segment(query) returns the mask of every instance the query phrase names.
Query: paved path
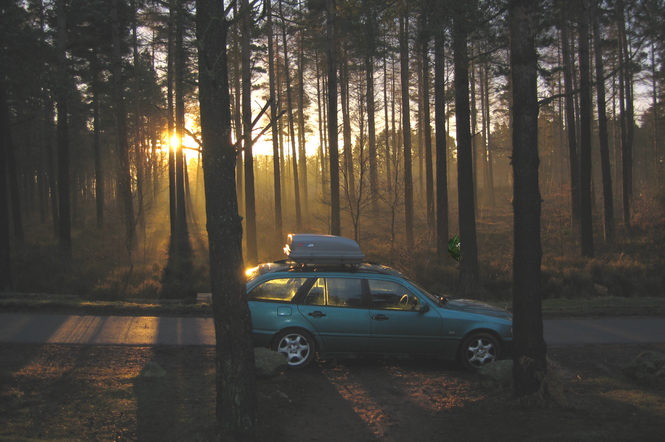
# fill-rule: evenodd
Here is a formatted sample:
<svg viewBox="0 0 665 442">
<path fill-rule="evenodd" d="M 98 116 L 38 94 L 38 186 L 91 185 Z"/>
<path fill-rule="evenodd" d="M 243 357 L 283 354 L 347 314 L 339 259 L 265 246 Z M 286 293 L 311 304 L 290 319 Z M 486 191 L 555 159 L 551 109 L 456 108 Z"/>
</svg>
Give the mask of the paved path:
<svg viewBox="0 0 665 442">
<path fill-rule="evenodd" d="M 144 317 L 49 315 L 39 314 L 20 314 L 2 313 L 0 317 L 0 342 L 11 343 L 41 343 L 64 344 L 105 345 L 195 345 L 210 346 L 214 345 L 214 331 L 212 318 Z M 583 319 L 549 320 L 544 321 L 545 339 L 548 345 L 619 344 L 642 343 L 665 343 L 665 318 L 628 318 L 624 319 Z"/>
</svg>

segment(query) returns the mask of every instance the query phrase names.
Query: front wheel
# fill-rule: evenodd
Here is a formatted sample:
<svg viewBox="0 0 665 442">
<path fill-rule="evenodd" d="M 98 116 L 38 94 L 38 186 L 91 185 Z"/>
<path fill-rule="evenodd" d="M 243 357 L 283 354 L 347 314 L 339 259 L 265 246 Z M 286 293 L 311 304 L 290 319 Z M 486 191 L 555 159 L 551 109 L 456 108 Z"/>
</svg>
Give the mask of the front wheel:
<svg viewBox="0 0 665 442">
<path fill-rule="evenodd" d="M 315 356 L 315 346 L 313 337 L 307 332 L 303 330 L 287 330 L 279 333 L 275 339 L 273 349 L 286 355 L 289 368 L 294 369 L 300 369 L 305 367 L 311 363 Z"/>
<path fill-rule="evenodd" d="M 487 333 L 477 333 L 471 335 L 464 339 L 460 348 L 459 358 L 462 365 L 465 369 L 475 373 L 484 365 L 499 359 L 500 355 L 500 345 L 495 337 Z"/>
</svg>

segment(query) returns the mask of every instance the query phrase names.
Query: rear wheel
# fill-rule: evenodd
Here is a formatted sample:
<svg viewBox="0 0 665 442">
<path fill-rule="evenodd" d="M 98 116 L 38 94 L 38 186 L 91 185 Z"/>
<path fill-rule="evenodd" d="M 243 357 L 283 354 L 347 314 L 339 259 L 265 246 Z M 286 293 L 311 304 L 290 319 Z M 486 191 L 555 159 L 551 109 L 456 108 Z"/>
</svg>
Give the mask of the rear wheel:
<svg viewBox="0 0 665 442">
<path fill-rule="evenodd" d="M 461 363 L 464 368 L 475 373 L 484 365 L 499 359 L 500 355 L 500 346 L 497 339 L 493 336 L 487 333 L 475 333 L 464 339 L 460 348 L 459 358 Z"/>
<path fill-rule="evenodd" d="M 303 330 L 286 330 L 279 333 L 275 339 L 273 349 L 286 355 L 289 368 L 296 369 L 300 369 L 305 367 L 311 363 L 315 356 L 315 346 L 313 337 L 307 332 Z"/>
</svg>

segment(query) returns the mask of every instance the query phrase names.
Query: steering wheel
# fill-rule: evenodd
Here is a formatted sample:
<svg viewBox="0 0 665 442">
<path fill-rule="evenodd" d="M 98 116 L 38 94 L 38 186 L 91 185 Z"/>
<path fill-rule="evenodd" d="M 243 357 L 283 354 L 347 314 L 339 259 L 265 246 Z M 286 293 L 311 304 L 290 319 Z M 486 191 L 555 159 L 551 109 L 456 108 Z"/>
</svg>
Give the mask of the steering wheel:
<svg viewBox="0 0 665 442">
<path fill-rule="evenodd" d="M 400 305 L 407 306 L 408 304 L 409 298 L 407 294 L 404 294 L 400 299 L 398 303 Z"/>
</svg>

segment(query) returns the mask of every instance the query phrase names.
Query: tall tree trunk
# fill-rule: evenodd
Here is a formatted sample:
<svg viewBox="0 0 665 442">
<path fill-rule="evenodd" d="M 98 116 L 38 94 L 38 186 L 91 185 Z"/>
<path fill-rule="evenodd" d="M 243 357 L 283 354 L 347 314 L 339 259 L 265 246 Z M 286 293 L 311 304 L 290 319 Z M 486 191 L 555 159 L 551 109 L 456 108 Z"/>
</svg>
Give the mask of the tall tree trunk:
<svg viewBox="0 0 665 442">
<path fill-rule="evenodd" d="M 267 20 L 269 71 L 269 80 L 271 107 L 272 128 L 273 162 L 273 175 L 274 197 L 275 203 L 274 214 L 275 228 L 274 233 L 277 241 L 281 241 L 283 237 L 282 212 L 281 191 L 280 160 L 279 153 L 278 126 L 277 122 L 278 114 L 276 90 L 275 77 L 274 45 L 273 38 L 272 13 L 272 0 L 265 0 Z"/>
<path fill-rule="evenodd" d="M 491 141 L 491 109 L 490 92 L 489 67 L 486 63 L 485 70 L 485 99 L 486 113 L 484 118 L 486 121 L 486 133 L 487 155 L 487 188 L 489 203 L 491 207 L 495 206 L 494 180 L 493 163 Z"/>
<path fill-rule="evenodd" d="M 589 44 L 589 13 L 588 0 L 581 0 L 581 8 L 579 14 L 579 25 L 580 93 L 580 104 L 581 140 L 580 147 L 581 153 L 580 176 L 581 212 L 581 252 L 583 256 L 594 257 L 591 186 L 591 119 L 592 115 L 590 85 Z"/>
<path fill-rule="evenodd" d="M 326 140 L 325 127 L 324 123 L 325 119 L 325 107 L 322 103 L 322 89 L 325 88 L 325 81 L 322 82 L 320 67 L 320 57 L 317 52 L 316 59 L 317 96 L 317 108 L 319 136 L 319 146 L 318 150 L 322 199 L 324 203 L 329 203 L 329 193 L 327 189 L 327 181 L 326 158 L 325 153 L 327 150 L 325 144 Z"/>
<path fill-rule="evenodd" d="M 100 86 L 99 81 L 99 77 L 100 73 L 96 71 L 93 74 L 92 88 L 93 96 L 93 144 L 95 172 L 95 191 L 96 209 L 97 229 L 100 230 L 104 228 L 104 193 L 105 189 L 104 182 L 104 173 L 102 163 L 100 136 L 101 129 L 100 124 L 100 115 L 99 90 Z"/>
<path fill-rule="evenodd" d="M 242 250 L 242 221 L 238 212 L 235 176 L 235 149 L 231 139 L 231 122 L 226 50 L 228 23 L 224 15 L 222 2 L 211 0 L 196 0 L 199 57 L 199 77 L 202 138 L 208 238 L 210 254 L 211 285 L 216 344 L 216 389 L 217 393 L 216 416 L 223 430 L 231 431 L 240 440 L 254 440 L 257 427 L 257 405 L 250 311 L 247 303 Z M 223 434 L 218 439 L 227 439 Z"/>
<path fill-rule="evenodd" d="M 287 107 L 290 133 L 293 175 L 294 190 L 295 198 L 296 230 L 301 232 L 302 226 L 301 201 L 300 196 L 300 187 L 298 169 L 296 144 L 294 124 L 293 105 L 291 81 L 287 45 L 287 27 L 282 7 L 282 0 L 279 0 L 280 15 L 282 19 L 282 34 L 284 54 L 284 68 L 287 97 Z"/>
<path fill-rule="evenodd" d="M 185 67 L 184 29 L 184 0 L 176 0 L 176 21 L 175 44 L 175 126 L 178 143 L 175 155 L 177 228 L 178 232 L 178 247 L 186 247 L 189 242 L 188 228 L 187 224 L 184 169 L 186 168 L 183 146 L 183 140 L 185 133 L 184 129 L 185 125 L 184 81 Z"/>
<path fill-rule="evenodd" d="M 580 177 L 577 148 L 576 122 L 574 108 L 573 87 L 572 64 L 570 52 L 568 25 L 568 16 L 565 0 L 560 0 L 561 12 L 561 22 L 560 27 L 561 33 L 564 79 L 565 100 L 566 114 L 566 124 L 568 131 L 568 138 L 570 165 L 571 195 L 572 209 L 572 218 L 574 226 L 579 226 L 581 217 L 580 188 Z"/>
<path fill-rule="evenodd" d="M 458 157 L 458 189 L 460 238 L 463 245 L 460 266 L 460 276 L 462 287 L 465 293 L 475 292 L 479 285 L 478 260 L 475 217 L 474 196 L 472 143 L 470 127 L 469 85 L 468 68 L 469 64 L 467 48 L 467 39 L 468 33 L 466 21 L 468 19 L 465 10 L 466 6 L 457 5 L 455 9 L 453 31 L 455 98 Z"/>
<path fill-rule="evenodd" d="M 6 152 L 9 148 L 11 133 L 11 127 L 7 96 L 4 83 L 0 81 L 0 291 L 5 292 L 11 291 L 13 284 L 11 268 L 10 237 L 9 203 L 8 194 L 8 165 L 6 159 Z"/>
<path fill-rule="evenodd" d="M 519 399 L 541 392 L 547 370 L 546 359 L 547 346 L 544 340 L 541 307 L 541 268 L 542 254 L 540 232 L 541 200 L 538 175 L 539 160 L 538 155 L 538 129 L 537 56 L 535 48 L 535 18 L 537 5 L 530 0 L 511 0 L 509 9 L 511 42 L 510 56 L 513 88 L 513 103 L 514 117 L 512 162 L 514 178 L 514 232 L 520 232 L 514 235 L 513 280 L 513 325 L 514 335 L 513 370 L 514 392 Z"/>
<path fill-rule="evenodd" d="M 373 210 L 378 212 L 378 172 L 377 159 L 376 136 L 374 89 L 374 72 L 373 57 L 368 53 L 365 58 L 365 65 L 367 89 L 366 100 L 367 98 L 368 137 L 368 148 L 370 180 L 370 188 Z"/>
<path fill-rule="evenodd" d="M 342 124 L 344 152 L 344 170 L 345 188 L 348 199 L 352 202 L 356 202 L 355 175 L 351 130 L 351 126 L 349 104 L 350 100 L 349 95 L 349 87 L 348 64 L 347 50 L 344 46 L 342 49 L 342 59 L 340 63 L 340 96 L 342 112 Z"/>
<path fill-rule="evenodd" d="M 145 240 L 146 229 L 146 225 L 144 201 L 145 159 L 144 160 L 143 144 L 141 139 L 143 131 L 141 110 L 140 89 L 140 61 L 138 49 L 138 38 L 137 34 L 138 20 L 138 8 L 135 0 L 132 0 L 132 41 L 134 72 L 134 86 L 136 97 L 135 101 L 134 120 L 134 135 L 136 179 L 138 207 L 139 225 L 141 234 Z"/>
<path fill-rule="evenodd" d="M 476 66 L 474 50 L 472 45 L 471 56 L 474 61 L 471 61 L 470 66 L 470 92 L 471 114 L 471 137 L 472 149 L 471 147 L 472 159 L 473 187 L 474 203 L 474 210 L 482 219 L 482 214 L 479 210 L 478 203 L 478 185 L 479 175 L 478 171 L 479 167 L 479 161 L 477 135 L 477 111 L 476 88 Z"/>
<path fill-rule="evenodd" d="M 254 179 L 252 135 L 251 86 L 251 52 L 250 48 L 251 36 L 252 15 L 249 4 L 249 0 L 242 0 L 241 14 L 242 18 L 242 110 L 244 145 L 245 197 L 245 219 L 247 254 L 247 262 L 250 267 L 258 264 L 258 251 L 256 221 L 255 186 Z"/>
<path fill-rule="evenodd" d="M 423 100 L 423 119 L 425 166 L 425 177 L 427 216 L 428 231 L 434 232 L 436 228 L 434 200 L 433 166 L 432 151 L 430 108 L 430 85 L 429 40 L 429 35 L 422 40 L 422 58 Z M 425 15 L 425 10 L 422 14 Z"/>
<path fill-rule="evenodd" d="M 383 66 L 383 95 L 385 131 L 385 155 L 386 177 L 388 194 L 392 194 L 391 165 L 391 148 L 390 143 L 389 116 L 389 112 L 387 70 L 387 56 L 385 56 Z"/>
<path fill-rule="evenodd" d="M 309 207 L 308 175 L 307 168 L 306 141 L 305 127 L 304 106 L 305 89 L 304 82 L 304 72 L 305 68 L 304 57 L 304 31 L 302 28 L 299 33 L 300 37 L 298 60 L 298 111 L 298 124 L 299 154 L 298 158 L 299 166 L 299 177 L 301 177 L 300 186 L 301 190 L 303 217 L 306 224 L 308 219 Z"/>
<path fill-rule="evenodd" d="M 327 126 L 330 164 L 331 210 L 330 231 L 332 235 L 341 235 L 340 211 L 339 174 L 338 132 L 337 119 L 337 68 L 335 24 L 336 6 L 336 0 L 326 0 L 326 41 L 328 92 L 328 117 Z"/>
<path fill-rule="evenodd" d="M 435 119 L 436 141 L 436 185 L 437 243 L 437 254 L 442 257 L 447 254 L 448 228 L 448 212 L 447 159 L 447 134 L 445 129 L 446 119 L 445 100 L 445 34 L 440 28 L 435 34 Z M 439 24 L 444 23 L 445 9 L 448 0 L 437 0 L 436 18 Z"/>
<path fill-rule="evenodd" d="M 244 159 L 242 151 L 243 128 L 242 119 L 242 91 L 241 80 L 242 76 L 241 65 L 242 54 L 241 52 L 240 43 L 242 36 L 240 32 L 235 32 L 233 40 L 234 58 L 234 112 L 233 110 L 235 133 L 235 137 L 237 145 L 236 177 L 239 211 L 242 215 L 245 211 L 244 184 Z M 238 16 L 238 8 L 239 2 L 233 2 L 234 16 Z"/>
<path fill-rule="evenodd" d="M 169 191 L 170 239 L 170 247 L 173 251 L 177 245 L 178 235 L 178 227 L 176 189 L 176 176 L 175 153 L 176 147 L 172 141 L 175 134 L 174 129 L 175 114 L 174 105 L 174 96 L 175 58 L 175 25 L 176 7 L 175 0 L 170 0 L 169 5 L 168 45 L 167 66 L 167 76 L 168 142 L 169 150 L 168 159 Z"/>
<path fill-rule="evenodd" d="M 621 68 L 620 75 L 620 96 L 622 128 L 622 154 L 623 198 L 623 212 L 624 224 L 628 229 L 631 224 L 630 208 L 632 197 L 632 147 L 634 126 L 631 78 L 632 63 L 627 42 L 624 8 L 623 0 L 619 0 L 617 3 L 619 19 L 619 59 Z"/>
<path fill-rule="evenodd" d="M 409 15 L 408 6 L 408 2 L 404 2 L 404 12 L 399 16 L 400 34 L 400 60 L 402 107 L 402 126 L 404 145 L 404 194 L 405 214 L 406 236 L 406 250 L 413 250 L 414 245 L 413 222 L 413 190 L 412 167 L 411 137 L 410 114 L 409 79 L 408 31 L 408 19 Z"/>
<path fill-rule="evenodd" d="M 66 15 L 66 0 L 58 0 L 56 4 L 57 24 L 57 64 L 58 68 L 57 97 L 57 111 L 58 119 L 57 123 L 58 157 L 58 190 L 59 212 L 59 242 L 61 257 L 65 266 L 70 265 L 72 258 L 71 225 L 70 203 L 68 129 L 68 89 L 67 56 L 66 52 L 67 40 Z"/>
<path fill-rule="evenodd" d="M 615 240 L 612 184 L 610 160 L 606 107 L 606 98 L 604 74 L 604 69 L 600 33 L 600 20 L 596 0 L 591 0 L 594 1 L 592 8 L 593 22 L 593 33 L 596 70 L 597 103 L 598 109 L 599 142 L 600 146 L 601 167 L 603 187 L 604 215 L 604 225 L 605 241 L 609 244 L 613 244 Z"/>
<path fill-rule="evenodd" d="M 25 238 L 23 226 L 22 211 L 20 200 L 20 195 L 18 175 L 19 166 L 16 161 L 14 150 L 13 139 L 10 132 L 5 139 L 5 158 L 7 162 L 9 189 L 14 237 L 18 242 L 24 242 Z"/>
<path fill-rule="evenodd" d="M 653 124 L 653 138 L 654 162 L 655 172 L 654 170 L 655 183 L 657 188 L 661 185 L 662 179 L 663 166 L 662 161 L 663 159 L 660 154 L 659 143 L 659 133 L 658 128 L 659 120 L 658 109 L 657 76 L 655 56 L 655 46 L 652 39 L 651 46 L 651 62 L 652 92 Z"/>
<path fill-rule="evenodd" d="M 54 237 L 58 239 L 59 233 L 59 208 L 56 175 L 56 161 L 54 157 L 54 150 L 52 128 L 52 124 L 54 119 L 53 108 L 53 104 L 49 98 L 45 90 L 43 107 L 44 109 L 44 124 L 46 133 L 44 139 L 44 148 L 46 152 L 47 170 L 51 201 L 51 212 Z"/>
</svg>

